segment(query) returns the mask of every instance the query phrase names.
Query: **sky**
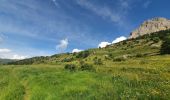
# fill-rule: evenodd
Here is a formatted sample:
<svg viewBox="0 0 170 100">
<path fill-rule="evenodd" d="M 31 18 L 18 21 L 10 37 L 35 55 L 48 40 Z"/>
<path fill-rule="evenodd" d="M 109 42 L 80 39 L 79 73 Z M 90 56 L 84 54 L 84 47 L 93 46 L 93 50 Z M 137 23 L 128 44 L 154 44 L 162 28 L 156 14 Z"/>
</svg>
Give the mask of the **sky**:
<svg viewBox="0 0 170 100">
<path fill-rule="evenodd" d="M 37 56 L 49 56 L 54 54 L 70 52 L 79 52 L 91 48 L 105 47 L 105 46 L 110 44 L 115 43 L 128 38 L 131 31 L 137 28 L 143 21 L 156 17 L 164 17 L 170 19 L 170 14 L 169 12 L 170 8 L 169 3 L 170 5 L 170 0 L 0 0 L 0 58 L 17 59 L 22 59 Z"/>
</svg>

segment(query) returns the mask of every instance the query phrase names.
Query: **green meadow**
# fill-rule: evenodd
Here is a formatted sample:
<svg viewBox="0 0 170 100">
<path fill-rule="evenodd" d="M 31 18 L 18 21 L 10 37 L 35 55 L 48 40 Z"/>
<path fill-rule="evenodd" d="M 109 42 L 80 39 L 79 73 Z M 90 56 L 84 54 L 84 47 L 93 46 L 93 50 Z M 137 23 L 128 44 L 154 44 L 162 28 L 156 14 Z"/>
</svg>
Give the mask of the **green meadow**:
<svg viewBox="0 0 170 100">
<path fill-rule="evenodd" d="M 168 100 L 170 97 L 170 58 L 169 54 L 164 56 L 156 56 L 143 58 L 133 59 L 127 61 L 121 62 L 112 62 L 105 64 L 107 65 L 96 66 L 94 71 L 82 71 L 78 70 L 74 71 L 69 71 L 64 69 L 64 65 L 2 65 L 0 68 L 0 100 L 122 100 L 130 100 L 128 99 L 135 100 Z"/>
<path fill-rule="evenodd" d="M 0 100 L 169 100 L 170 96 L 170 55 L 166 54 L 162 55 L 160 52 L 162 42 L 165 36 L 166 35 L 161 33 L 169 33 L 169 30 L 160 32 L 161 34 L 157 33 L 150 35 L 146 35 L 142 37 L 135 39 L 128 40 L 106 47 L 107 48 L 92 49 L 78 53 L 74 53 L 58 54 L 52 56 L 46 57 L 36 57 L 15 62 L 10 63 L 7 65 L 0 65 Z"/>
</svg>

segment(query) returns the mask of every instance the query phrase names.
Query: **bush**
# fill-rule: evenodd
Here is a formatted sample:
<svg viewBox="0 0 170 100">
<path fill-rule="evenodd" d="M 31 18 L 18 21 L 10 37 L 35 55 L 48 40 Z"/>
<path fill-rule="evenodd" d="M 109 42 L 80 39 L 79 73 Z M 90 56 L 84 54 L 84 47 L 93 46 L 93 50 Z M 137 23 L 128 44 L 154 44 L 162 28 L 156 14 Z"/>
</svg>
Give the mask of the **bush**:
<svg viewBox="0 0 170 100">
<path fill-rule="evenodd" d="M 112 59 L 108 56 L 110 55 L 106 55 L 104 56 L 106 60 L 110 60 Z"/>
<path fill-rule="evenodd" d="M 94 71 L 95 70 L 93 66 L 94 65 L 92 65 L 85 63 L 86 64 L 82 64 L 80 69 L 83 71 Z"/>
<path fill-rule="evenodd" d="M 112 53 L 110 53 L 109 52 L 108 57 L 113 58 L 114 57 Z"/>
<path fill-rule="evenodd" d="M 139 40 L 135 40 L 136 45 L 137 44 L 141 42 Z"/>
<path fill-rule="evenodd" d="M 161 54 L 170 54 L 170 33 L 164 40 L 161 46 L 161 50 L 160 51 Z"/>
<path fill-rule="evenodd" d="M 159 37 L 155 37 L 151 39 L 154 43 L 158 43 L 160 40 L 160 38 Z"/>
<path fill-rule="evenodd" d="M 127 41 L 123 41 L 122 44 L 122 45 L 126 45 L 127 43 Z"/>
<path fill-rule="evenodd" d="M 118 58 L 114 58 L 113 61 L 119 62 L 124 61 L 127 59 L 123 57 L 116 57 Z"/>
<path fill-rule="evenodd" d="M 74 58 L 70 57 L 72 58 L 65 58 L 61 61 L 64 62 L 70 62 L 74 60 Z"/>
<path fill-rule="evenodd" d="M 76 71 L 76 65 L 72 64 L 66 64 L 65 67 L 66 70 L 72 71 Z"/>
<path fill-rule="evenodd" d="M 88 51 L 84 51 L 79 53 L 76 55 L 76 58 L 85 58 L 89 56 L 90 54 L 90 52 Z"/>
<path fill-rule="evenodd" d="M 140 57 L 138 58 L 145 56 L 143 54 L 139 53 L 134 56 L 138 57 Z"/>
<path fill-rule="evenodd" d="M 96 57 L 93 59 L 95 65 L 102 65 L 103 63 L 101 59 Z"/>
</svg>

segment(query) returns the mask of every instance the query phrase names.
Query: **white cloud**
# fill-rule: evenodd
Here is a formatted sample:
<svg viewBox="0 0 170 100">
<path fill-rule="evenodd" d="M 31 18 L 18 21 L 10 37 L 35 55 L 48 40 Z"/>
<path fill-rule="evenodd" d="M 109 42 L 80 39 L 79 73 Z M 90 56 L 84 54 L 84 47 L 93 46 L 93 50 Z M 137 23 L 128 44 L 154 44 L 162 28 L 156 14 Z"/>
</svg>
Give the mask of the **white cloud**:
<svg viewBox="0 0 170 100">
<path fill-rule="evenodd" d="M 103 48 L 107 46 L 108 45 L 114 44 L 122 41 L 128 39 L 124 36 L 121 36 L 119 37 L 114 40 L 113 41 L 112 43 L 108 42 L 105 41 L 100 43 L 98 46 L 98 48 L 101 47 L 99 48 Z"/>
<path fill-rule="evenodd" d="M 108 42 L 102 42 L 98 45 L 98 49 L 99 47 L 102 48 L 107 47 L 105 46 L 112 44 Z"/>
<path fill-rule="evenodd" d="M 107 7 L 102 7 L 95 5 L 91 3 L 86 0 L 77 0 L 77 4 L 78 4 L 83 7 L 84 7 L 89 10 L 106 19 L 108 19 L 108 17 L 111 21 L 116 22 L 122 21 L 120 20 L 121 18 L 120 19 L 121 16 L 119 14 L 111 10 Z"/>
<path fill-rule="evenodd" d="M 112 44 L 117 43 L 123 41 L 127 39 L 125 36 L 120 36 L 122 37 L 119 37 L 114 40 L 113 40 Z"/>
<path fill-rule="evenodd" d="M 58 7 L 59 5 L 56 0 L 52 0 L 55 6 Z"/>
<path fill-rule="evenodd" d="M 4 49 L 0 49 L 0 53 L 8 53 L 12 51 L 10 49 L 2 48 Z"/>
<path fill-rule="evenodd" d="M 4 34 L 0 34 L 0 43 L 3 43 L 5 38 L 7 38 Z"/>
<path fill-rule="evenodd" d="M 23 56 L 16 54 L 14 54 L 11 59 L 15 59 L 19 60 L 27 58 L 27 56 Z"/>
<path fill-rule="evenodd" d="M 90 11 L 91 11 L 104 19 L 106 19 L 112 21 L 112 22 L 124 27 L 128 25 L 125 25 L 129 23 L 126 20 L 126 15 L 128 14 L 129 10 L 130 9 L 134 6 L 133 5 L 134 0 L 119 0 L 117 3 L 116 1 L 114 6 L 113 4 L 114 7 L 110 7 L 105 5 L 99 5 L 98 3 L 98 5 L 93 2 L 91 1 L 93 0 L 76 0 L 76 3 L 81 6 Z"/>
<path fill-rule="evenodd" d="M 14 51 L 6 48 L 1 48 L 0 51 L 0 58 L 5 59 L 24 59 L 28 57 L 29 56 L 26 56 L 20 55 L 14 52 L 12 52 Z"/>
<path fill-rule="evenodd" d="M 0 38 L 0 43 L 4 42 L 3 41 L 3 38 L 1 36 Z"/>
<path fill-rule="evenodd" d="M 77 53 L 83 51 L 83 50 L 78 49 L 74 49 L 73 48 L 72 53 Z"/>
<path fill-rule="evenodd" d="M 149 1 L 146 1 L 143 5 L 144 8 L 148 8 L 151 3 L 151 1 L 147 0 Z"/>
<path fill-rule="evenodd" d="M 122 8 L 126 9 L 129 8 L 129 0 L 120 0 L 120 4 Z"/>
<path fill-rule="evenodd" d="M 25 56 L 21 55 L 11 52 L 7 53 L 3 53 L 1 54 L 0 52 L 0 58 L 5 59 L 18 59 L 19 60 L 27 58 L 29 56 Z"/>
<path fill-rule="evenodd" d="M 56 46 L 56 50 L 63 51 L 66 49 L 69 43 L 68 44 L 68 39 L 67 38 L 62 40 L 59 42 L 61 43 Z"/>
</svg>

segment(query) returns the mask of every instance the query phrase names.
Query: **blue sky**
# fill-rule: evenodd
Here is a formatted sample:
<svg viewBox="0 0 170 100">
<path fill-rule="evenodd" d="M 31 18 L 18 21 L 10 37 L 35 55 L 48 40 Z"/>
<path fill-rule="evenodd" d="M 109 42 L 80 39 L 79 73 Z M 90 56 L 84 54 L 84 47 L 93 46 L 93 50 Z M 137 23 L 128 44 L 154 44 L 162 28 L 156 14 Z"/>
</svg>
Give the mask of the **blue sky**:
<svg viewBox="0 0 170 100">
<path fill-rule="evenodd" d="M 116 39 L 116 38 L 121 39 L 118 37 L 128 37 L 131 31 L 138 27 L 143 21 L 155 17 L 161 17 L 170 18 L 170 14 L 169 12 L 170 8 L 169 3 L 170 5 L 170 0 L 0 0 L 0 58 L 21 59 L 27 57 L 52 55 L 53 54 L 65 52 L 72 52 L 73 49 L 80 50 L 84 50 L 90 48 L 97 48 L 99 44 L 103 43 L 105 44 L 110 43 Z"/>
</svg>

